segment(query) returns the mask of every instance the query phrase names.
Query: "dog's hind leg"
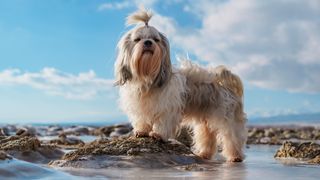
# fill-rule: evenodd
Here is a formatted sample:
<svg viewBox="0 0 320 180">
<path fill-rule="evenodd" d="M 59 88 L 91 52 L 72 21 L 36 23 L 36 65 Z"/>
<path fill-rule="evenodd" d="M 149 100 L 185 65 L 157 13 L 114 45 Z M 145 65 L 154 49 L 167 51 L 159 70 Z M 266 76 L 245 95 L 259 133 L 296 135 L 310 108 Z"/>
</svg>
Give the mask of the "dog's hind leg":
<svg viewBox="0 0 320 180">
<path fill-rule="evenodd" d="M 206 122 L 201 122 L 199 123 L 195 123 L 193 126 L 193 135 L 194 133 L 193 140 L 194 146 L 193 146 L 195 149 L 195 154 L 196 154 L 202 158 L 207 159 L 211 159 L 214 154 L 216 153 L 217 145 L 216 135 L 217 135 L 216 131 L 212 131 L 208 126 Z"/>
<path fill-rule="evenodd" d="M 230 124 L 227 129 L 220 133 L 222 133 L 222 137 L 223 149 L 222 153 L 226 158 L 228 162 L 242 162 L 244 158 L 243 148 L 245 144 L 247 131 L 243 122 L 235 122 L 234 124 Z"/>
</svg>

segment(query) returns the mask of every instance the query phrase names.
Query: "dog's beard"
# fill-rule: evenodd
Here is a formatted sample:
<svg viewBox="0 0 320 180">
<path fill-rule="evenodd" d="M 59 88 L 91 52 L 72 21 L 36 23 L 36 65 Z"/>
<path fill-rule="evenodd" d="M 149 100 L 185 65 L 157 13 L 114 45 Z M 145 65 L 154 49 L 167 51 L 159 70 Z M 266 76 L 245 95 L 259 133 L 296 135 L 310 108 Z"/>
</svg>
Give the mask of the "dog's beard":
<svg viewBox="0 0 320 180">
<path fill-rule="evenodd" d="M 131 63 L 131 67 L 138 80 L 147 82 L 148 83 L 152 83 L 152 82 L 157 76 L 161 68 L 162 54 L 160 47 L 156 44 L 153 50 L 154 51 L 144 50 L 142 45 L 139 43 L 134 47 L 133 52 Z"/>
</svg>

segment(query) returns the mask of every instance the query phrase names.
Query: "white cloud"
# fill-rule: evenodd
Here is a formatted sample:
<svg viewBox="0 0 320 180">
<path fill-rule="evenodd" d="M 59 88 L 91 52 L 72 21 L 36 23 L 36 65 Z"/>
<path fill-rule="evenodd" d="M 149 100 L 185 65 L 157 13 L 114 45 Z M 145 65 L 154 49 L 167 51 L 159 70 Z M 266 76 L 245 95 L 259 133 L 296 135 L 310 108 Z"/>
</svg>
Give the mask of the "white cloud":
<svg viewBox="0 0 320 180">
<path fill-rule="evenodd" d="M 177 28 L 175 22 L 172 18 L 168 17 L 162 16 L 159 14 L 155 14 L 151 20 L 150 21 L 150 25 L 154 25 L 159 31 L 164 32 L 168 35 L 175 35 L 179 32 L 177 32 Z"/>
<path fill-rule="evenodd" d="M 161 15 L 155 17 L 153 25 L 166 33 L 173 45 L 196 56 L 200 60 L 213 65 L 224 64 L 231 68 L 242 77 L 245 81 L 262 88 L 286 90 L 292 92 L 303 92 L 320 93 L 320 23 L 319 19 L 320 15 L 320 2 L 316 0 L 299 1 L 301 0 L 272 0 L 268 1 L 248 0 L 220 1 L 201 0 L 196 3 L 193 1 L 188 1 L 184 6 L 185 13 L 191 13 L 202 22 L 201 27 L 186 30 L 178 25 L 172 18 Z"/>
<path fill-rule="evenodd" d="M 104 3 L 99 5 L 98 8 L 99 11 L 109 10 L 111 9 L 120 10 L 131 7 L 137 7 L 144 6 L 146 8 L 150 8 L 159 0 L 124 0 L 120 2 Z"/>
<path fill-rule="evenodd" d="M 131 6 L 131 3 L 128 1 L 124 1 L 122 2 L 106 3 L 99 5 L 98 10 L 100 11 L 114 9 L 120 10 L 121 9 L 127 8 Z"/>
<path fill-rule="evenodd" d="M 62 72 L 54 68 L 44 68 L 39 72 L 23 72 L 19 69 L 7 69 L 0 72 L 0 86 L 10 85 L 13 86 L 27 86 L 43 91 L 48 95 L 61 96 L 65 98 L 70 99 L 89 100 L 94 98 L 99 95 L 106 95 L 112 91 L 113 80 L 109 79 L 98 78 L 93 70 L 86 72 L 80 73 L 76 75 Z"/>
</svg>

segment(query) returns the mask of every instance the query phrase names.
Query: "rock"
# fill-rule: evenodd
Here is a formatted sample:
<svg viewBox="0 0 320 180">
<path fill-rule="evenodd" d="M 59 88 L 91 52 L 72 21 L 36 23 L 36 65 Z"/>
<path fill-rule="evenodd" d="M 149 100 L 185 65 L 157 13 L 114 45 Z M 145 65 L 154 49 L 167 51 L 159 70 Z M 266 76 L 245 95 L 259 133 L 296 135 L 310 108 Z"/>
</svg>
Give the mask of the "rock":
<svg viewBox="0 0 320 180">
<path fill-rule="evenodd" d="M 314 158 L 308 161 L 308 163 L 315 164 L 320 164 L 320 155 L 319 155 Z"/>
<path fill-rule="evenodd" d="M 125 138 L 111 139 L 113 140 L 105 139 L 100 139 L 79 148 L 78 150 L 72 151 L 64 155 L 61 160 L 51 161 L 49 165 L 57 167 L 66 167 L 89 168 L 126 167 L 124 168 L 133 167 L 151 168 L 160 167 L 169 167 L 203 162 L 202 160 L 194 155 L 189 148 L 179 142 L 174 140 L 166 142 L 157 141 L 151 138 L 146 138 L 124 137 Z"/>
<path fill-rule="evenodd" d="M 137 148 L 143 153 L 147 148 L 149 153 L 158 153 L 162 152 L 166 153 L 185 154 L 192 154 L 191 150 L 182 144 L 169 142 L 165 142 L 157 141 L 151 138 L 141 138 L 129 137 L 127 138 L 121 138 L 109 140 L 107 139 L 97 140 L 82 147 L 75 151 L 66 154 L 62 159 L 74 159 L 81 155 L 98 155 L 102 154 L 109 155 L 127 155 L 127 151 L 133 148 Z"/>
<path fill-rule="evenodd" d="M 131 129 L 133 128 L 127 127 L 116 127 L 114 130 L 114 132 L 116 132 L 121 135 L 123 135 L 128 133 L 133 130 Z"/>
<path fill-rule="evenodd" d="M 265 144 L 270 144 L 271 140 L 271 138 L 269 137 L 264 137 L 260 139 L 260 143 Z"/>
<path fill-rule="evenodd" d="M 314 139 L 315 140 L 320 140 L 320 130 L 314 133 L 315 134 Z"/>
<path fill-rule="evenodd" d="M 20 128 L 16 131 L 16 135 L 21 136 L 36 136 L 37 134 L 37 132 L 35 128 L 33 127 L 22 127 L 24 128 Z"/>
<path fill-rule="evenodd" d="M 290 157 L 291 158 L 295 158 L 299 160 L 303 160 L 303 161 L 319 163 L 320 151 L 320 145 L 312 142 L 296 143 L 288 141 L 286 141 L 280 148 L 276 153 L 274 156 L 276 158 L 286 158 Z"/>
<path fill-rule="evenodd" d="M 102 127 L 95 129 L 91 131 L 90 132 L 89 134 L 94 136 L 109 137 L 109 136 L 113 130 L 114 128 L 111 126 L 106 126 Z"/>
<path fill-rule="evenodd" d="M 130 137 L 132 129 L 125 127 L 116 127 L 118 128 L 114 128 L 113 132 L 110 133 L 109 137 L 118 137 L 126 135 L 129 135 Z"/>
<path fill-rule="evenodd" d="M 54 139 L 49 141 L 49 144 L 53 144 L 63 148 L 77 148 L 84 145 L 85 143 L 83 141 L 76 137 L 68 137 L 64 134 L 60 134 L 58 139 Z"/>
<path fill-rule="evenodd" d="M 2 129 L 6 131 L 6 134 L 10 135 L 13 134 L 17 131 L 17 127 L 14 125 L 7 125 L 1 128 L 4 128 Z"/>
<path fill-rule="evenodd" d="M 63 130 L 63 133 L 67 135 L 76 135 L 78 136 L 83 135 L 88 135 L 89 133 L 89 129 L 87 127 L 81 126 L 73 126 L 75 127 L 71 127 Z"/>
<path fill-rule="evenodd" d="M 0 128 L 0 136 L 9 136 L 9 132 L 7 128 L 3 127 L 4 128 Z"/>
<path fill-rule="evenodd" d="M 270 129 L 265 129 L 264 134 L 265 137 L 269 137 L 270 138 L 276 135 L 275 130 L 272 128 L 268 128 Z"/>
<path fill-rule="evenodd" d="M 120 125 L 106 126 L 95 129 L 89 133 L 92 134 L 90 135 L 105 137 L 118 137 L 124 135 L 128 135 L 132 130 L 133 129 L 131 125 L 129 124 L 118 124 Z"/>
<path fill-rule="evenodd" d="M 2 136 L 6 136 L 6 135 L 3 130 L 4 129 L 0 128 L 0 138 Z"/>
<path fill-rule="evenodd" d="M 301 139 L 310 140 L 308 139 L 313 139 L 313 136 L 312 131 L 308 131 L 304 130 L 299 133 L 299 138 Z"/>
<path fill-rule="evenodd" d="M 24 137 L 10 136 L 7 141 L 6 139 L 1 141 L 0 142 L 1 145 L 0 150 L 6 150 L 4 151 L 13 150 L 17 150 L 21 151 L 22 150 L 29 151 L 34 150 L 38 147 L 40 147 L 40 141 L 38 141 L 38 139 L 34 137 Z"/>
<path fill-rule="evenodd" d="M 0 151 L 0 160 L 12 159 L 13 158 L 4 152 L 5 151 Z"/>
<path fill-rule="evenodd" d="M 248 137 L 247 144 L 270 144 L 268 145 L 280 144 L 280 145 L 285 141 L 287 140 L 292 141 L 292 140 L 299 141 L 303 142 L 301 141 L 319 140 L 320 138 L 320 129 L 314 128 L 316 127 L 304 126 L 278 126 L 280 127 L 267 126 L 251 127 L 253 126 L 249 127 L 248 128 Z"/>
<path fill-rule="evenodd" d="M 64 129 L 60 126 L 56 125 L 52 125 L 48 127 L 48 131 L 53 131 L 58 132 L 56 131 L 61 131 Z"/>
<path fill-rule="evenodd" d="M 52 125 L 48 127 L 46 132 L 45 133 L 46 136 L 57 136 L 62 133 L 63 129 L 61 126 L 56 125 Z"/>
<path fill-rule="evenodd" d="M 57 159 L 61 157 L 61 156 L 65 154 L 60 150 L 55 147 L 56 146 L 45 145 L 41 145 L 39 140 L 35 137 L 27 136 L 20 137 L 22 136 L 11 136 L 4 139 L 0 140 L 0 150 L 4 151 L 14 157 L 18 159 L 24 160 L 29 162 L 46 163 L 54 159 Z"/>
<path fill-rule="evenodd" d="M 176 138 L 178 141 L 182 143 L 188 147 L 191 147 L 193 141 L 192 138 L 192 130 L 190 130 L 190 129 L 186 127 L 182 127 L 177 137 Z"/>
</svg>

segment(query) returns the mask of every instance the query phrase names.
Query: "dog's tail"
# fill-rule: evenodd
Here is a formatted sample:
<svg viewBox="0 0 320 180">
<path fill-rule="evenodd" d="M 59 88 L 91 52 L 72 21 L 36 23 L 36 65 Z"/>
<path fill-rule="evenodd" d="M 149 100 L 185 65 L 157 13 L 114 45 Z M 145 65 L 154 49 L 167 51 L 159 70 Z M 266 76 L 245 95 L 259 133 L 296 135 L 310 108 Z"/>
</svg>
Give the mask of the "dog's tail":
<svg viewBox="0 0 320 180">
<path fill-rule="evenodd" d="M 187 58 L 181 57 L 177 57 L 177 58 L 180 63 L 180 71 L 190 80 L 197 82 L 209 82 L 213 81 L 219 85 L 227 89 L 228 89 L 238 97 L 243 99 L 243 85 L 241 80 L 238 76 L 234 74 L 224 66 L 219 66 L 215 68 L 211 67 L 207 69 L 203 68 L 198 65 L 193 63 Z"/>
<path fill-rule="evenodd" d="M 232 92 L 237 96 L 241 98 L 243 97 L 243 85 L 241 80 L 238 76 L 234 74 L 224 66 L 219 66 L 215 68 L 216 78 L 218 84 L 228 89 Z"/>
</svg>

